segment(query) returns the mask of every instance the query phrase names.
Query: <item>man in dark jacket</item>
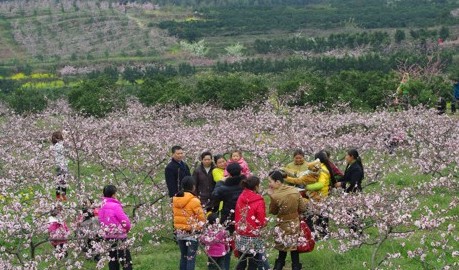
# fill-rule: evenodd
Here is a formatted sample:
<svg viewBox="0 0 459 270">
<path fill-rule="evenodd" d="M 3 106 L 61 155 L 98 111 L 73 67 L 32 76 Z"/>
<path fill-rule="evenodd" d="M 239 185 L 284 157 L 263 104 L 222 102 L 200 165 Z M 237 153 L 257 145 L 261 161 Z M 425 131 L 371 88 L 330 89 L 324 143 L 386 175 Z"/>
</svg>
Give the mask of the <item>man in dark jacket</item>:
<svg viewBox="0 0 459 270">
<path fill-rule="evenodd" d="M 184 152 L 182 146 L 173 146 L 171 149 L 172 154 L 172 158 L 168 165 L 166 166 L 165 171 L 165 177 L 168 190 L 168 195 L 172 198 L 180 189 L 182 179 L 186 176 L 191 176 L 190 170 L 187 164 L 183 161 L 184 157 Z"/>
<path fill-rule="evenodd" d="M 239 195 L 242 193 L 243 189 L 240 185 L 241 180 L 245 177 L 241 173 L 241 166 L 237 163 L 233 163 L 227 166 L 227 170 L 230 175 L 225 181 L 219 181 L 216 186 L 212 193 L 213 205 L 214 207 L 213 212 L 217 212 L 219 207 L 220 202 L 223 202 L 223 207 L 221 211 L 221 223 L 227 223 L 231 225 L 227 226 L 228 230 L 232 233 L 234 232 L 234 224 L 229 223 L 234 221 L 234 211 Z"/>
<path fill-rule="evenodd" d="M 200 155 L 201 163 L 195 169 L 193 173 L 193 178 L 195 179 L 196 187 L 196 194 L 199 198 L 205 209 L 209 206 L 211 194 L 215 186 L 215 182 L 213 178 L 212 171 L 215 167 L 212 160 L 212 155 L 209 151 L 205 151 Z"/>
<path fill-rule="evenodd" d="M 234 221 L 234 211 L 240 194 L 242 193 L 243 189 L 240 184 L 241 180 L 245 178 L 241 173 L 242 167 L 237 163 L 232 163 L 226 168 L 230 176 L 226 180 L 218 182 L 215 187 L 212 193 L 212 202 L 213 208 L 212 212 L 217 212 L 219 208 L 220 202 L 223 202 L 223 207 L 221 211 L 221 218 L 220 223 L 227 225 L 225 229 L 231 233 L 232 235 L 235 230 Z M 225 269 L 229 270 L 230 266 L 231 252 L 228 252 L 225 256 Z"/>
</svg>

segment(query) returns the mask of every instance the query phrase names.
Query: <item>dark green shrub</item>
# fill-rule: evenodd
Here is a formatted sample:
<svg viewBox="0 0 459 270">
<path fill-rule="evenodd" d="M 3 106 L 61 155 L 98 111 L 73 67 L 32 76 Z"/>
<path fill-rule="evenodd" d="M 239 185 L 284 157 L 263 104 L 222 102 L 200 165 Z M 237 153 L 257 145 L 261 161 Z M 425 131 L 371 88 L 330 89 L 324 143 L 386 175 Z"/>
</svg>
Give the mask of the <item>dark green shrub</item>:
<svg viewBox="0 0 459 270">
<path fill-rule="evenodd" d="M 122 75 L 124 79 L 132 84 L 136 84 L 136 80 L 138 80 L 142 78 L 144 74 L 143 73 L 139 68 L 135 67 L 126 67 Z"/>
<path fill-rule="evenodd" d="M 68 100 L 72 108 L 86 116 L 102 117 L 109 113 L 120 109 L 124 109 L 126 105 L 126 99 L 125 95 L 121 90 L 120 86 L 113 84 L 107 76 L 102 76 L 96 79 L 85 80 L 79 85 L 70 91 L 68 96 Z"/>
<path fill-rule="evenodd" d="M 396 43 L 400 43 L 404 40 L 405 40 L 406 37 L 405 32 L 404 30 L 397 29 L 394 35 L 394 38 Z"/>
<path fill-rule="evenodd" d="M 189 104 L 195 101 L 194 87 L 190 86 L 189 80 L 185 82 L 175 78 L 171 79 L 166 76 L 162 75 L 156 75 L 155 77 L 149 78 L 141 85 L 139 90 L 137 96 L 142 104 L 149 106 L 157 104 L 174 103 L 174 104 L 183 105 Z"/>
<path fill-rule="evenodd" d="M 197 100 L 201 102 L 207 102 L 209 101 L 215 103 L 225 109 L 233 109 L 238 108 L 252 101 L 260 100 L 267 97 L 268 93 L 268 88 L 263 80 L 259 77 L 242 73 L 230 73 L 228 74 L 219 75 L 211 74 L 207 74 L 198 79 L 197 85 L 196 96 Z"/>
<path fill-rule="evenodd" d="M 9 79 L 0 79 L 0 93 L 4 94 L 8 94 L 12 92 L 17 88 L 19 87 L 17 81 Z"/>
<path fill-rule="evenodd" d="M 28 88 L 16 88 L 11 94 L 7 96 L 7 100 L 8 104 L 15 112 L 19 114 L 34 113 L 42 111 L 47 107 L 47 100 L 44 95 L 43 92 L 38 89 Z"/>
</svg>

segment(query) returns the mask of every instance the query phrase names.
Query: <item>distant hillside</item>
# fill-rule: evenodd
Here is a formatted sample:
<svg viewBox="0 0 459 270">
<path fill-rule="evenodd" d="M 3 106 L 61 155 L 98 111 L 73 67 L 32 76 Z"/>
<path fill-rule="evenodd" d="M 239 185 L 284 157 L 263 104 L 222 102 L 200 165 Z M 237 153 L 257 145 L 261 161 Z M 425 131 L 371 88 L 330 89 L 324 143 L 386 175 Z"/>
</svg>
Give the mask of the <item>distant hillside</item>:
<svg viewBox="0 0 459 270">
<path fill-rule="evenodd" d="M 326 38 L 335 33 L 349 33 L 354 36 L 340 36 L 341 42 L 350 44 L 351 49 L 362 44 L 352 40 L 359 34 L 368 35 L 362 32 L 384 31 L 384 46 L 391 43 L 396 29 L 406 30 L 406 40 L 411 32 L 414 39 L 435 41 L 442 36 L 439 32 L 442 25 L 451 29 L 447 36 L 455 40 L 459 21 L 454 12 L 459 6 L 455 1 L 439 0 L 426 1 L 404 0 L 393 1 L 385 0 L 254 0 L 198 1 L 194 0 L 158 1 L 151 3 L 147 1 L 41 0 L 31 1 L 15 0 L 11 1 L 0 1 L 0 66 L 9 67 L 19 64 L 59 66 L 70 65 L 91 65 L 103 62 L 117 63 L 145 61 L 160 61 L 175 64 L 185 61 L 198 65 L 206 65 L 222 59 L 232 49 L 227 47 L 241 44 L 244 56 L 255 57 L 265 53 L 285 54 L 283 50 L 298 51 L 298 36 L 303 37 L 302 45 L 312 42 L 317 46 L 322 46 L 317 37 Z M 192 43 L 205 39 L 205 59 L 200 54 L 197 60 L 184 48 L 183 40 Z M 339 48 L 332 44 L 314 50 L 322 52 Z M 425 27 L 418 35 L 412 31 Z M 290 43 L 296 44 L 279 44 L 279 41 Z"/>
<path fill-rule="evenodd" d="M 127 5 L 109 4 L 109 2 L 83 1 L 32 1 L 28 3 L 17 1 L 0 3 L 0 14 L 2 18 L 0 26 L 0 43 L 2 47 L 0 54 L 0 61 L 16 59 L 28 59 L 47 62 L 64 60 L 69 62 L 83 59 L 106 58 L 133 56 L 155 56 L 161 54 L 167 48 L 176 42 L 175 38 L 168 36 L 164 30 L 147 26 L 148 21 L 142 21 L 149 15 L 154 16 L 155 10 L 153 5 Z M 143 18 L 137 18 L 135 12 L 143 12 Z"/>
</svg>

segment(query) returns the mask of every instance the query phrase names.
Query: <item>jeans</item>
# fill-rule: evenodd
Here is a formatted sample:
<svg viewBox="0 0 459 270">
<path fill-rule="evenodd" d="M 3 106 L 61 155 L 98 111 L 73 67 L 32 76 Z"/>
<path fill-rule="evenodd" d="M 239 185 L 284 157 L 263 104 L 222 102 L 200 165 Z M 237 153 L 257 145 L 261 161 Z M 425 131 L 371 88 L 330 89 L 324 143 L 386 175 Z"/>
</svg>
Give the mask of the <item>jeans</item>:
<svg viewBox="0 0 459 270">
<path fill-rule="evenodd" d="M 259 266 L 258 270 L 266 270 L 271 269 L 269 263 L 268 259 L 265 254 L 266 253 L 259 253 L 256 255 L 260 257 L 256 258 L 258 257 L 255 258 L 259 260 L 261 261 L 262 261 L 262 262 L 261 266 Z"/>
<path fill-rule="evenodd" d="M 225 258 L 224 266 L 224 270 L 230 270 L 230 264 L 231 258 L 233 251 L 231 248 L 230 251 L 224 256 Z"/>
<path fill-rule="evenodd" d="M 198 248 L 198 242 L 195 240 L 178 240 L 178 245 L 180 249 L 181 254 L 180 263 L 180 270 L 194 270 L 195 268 L 196 253 Z"/>
<path fill-rule="evenodd" d="M 266 257 L 264 253 L 256 253 L 255 256 L 252 254 L 242 254 L 240 260 L 236 268 L 238 270 L 243 270 L 247 268 L 249 270 L 266 270 L 270 269 L 269 262 Z M 248 261 L 248 265 L 247 267 L 247 263 Z"/>
<path fill-rule="evenodd" d="M 208 259 L 208 270 L 224 270 L 225 268 L 225 256 L 220 256 L 222 257 L 213 257 Z M 213 262 L 212 260 L 213 258 Z M 215 260 L 215 264 L 214 262 Z"/>
</svg>

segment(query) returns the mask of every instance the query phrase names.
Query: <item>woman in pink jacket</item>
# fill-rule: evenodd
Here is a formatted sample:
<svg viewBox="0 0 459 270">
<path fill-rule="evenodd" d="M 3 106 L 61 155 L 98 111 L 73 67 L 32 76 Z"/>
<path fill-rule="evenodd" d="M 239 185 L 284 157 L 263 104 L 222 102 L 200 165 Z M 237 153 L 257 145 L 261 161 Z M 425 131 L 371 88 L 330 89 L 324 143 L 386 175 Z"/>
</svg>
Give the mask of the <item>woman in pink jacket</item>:
<svg viewBox="0 0 459 270">
<path fill-rule="evenodd" d="M 120 202 L 116 198 L 117 188 L 113 185 L 106 185 L 103 190 L 103 199 L 102 206 L 99 211 L 99 221 L 104 232 L 104 239 L 112 244 L 109 255 L 110 256 L 109 269 L 112 270 L 119 269 L 121 263 L 124 270 L 132 270 L 132 261 L 130 252 L 124 242 L 127 238 L 127 234 L 131 228 L 131 224 L 129 219 L 125 213 Z"/>
</svg>

